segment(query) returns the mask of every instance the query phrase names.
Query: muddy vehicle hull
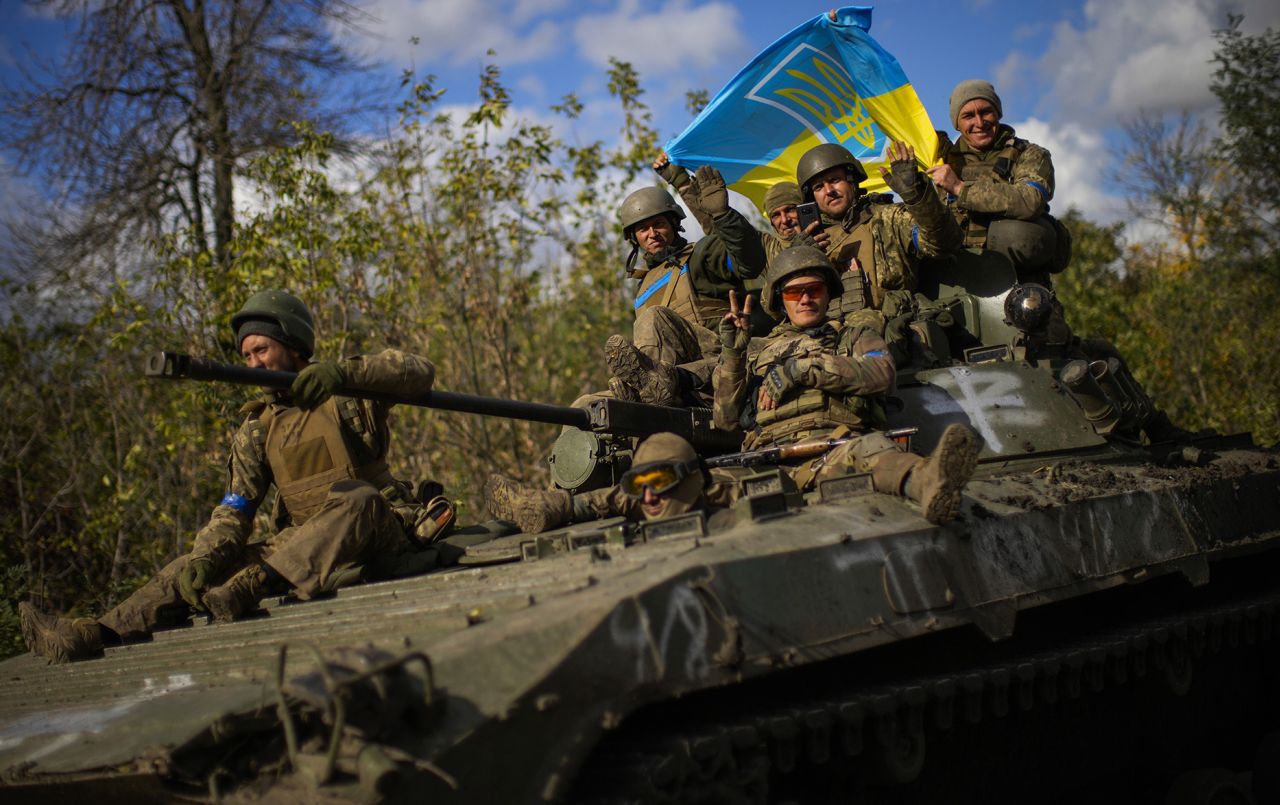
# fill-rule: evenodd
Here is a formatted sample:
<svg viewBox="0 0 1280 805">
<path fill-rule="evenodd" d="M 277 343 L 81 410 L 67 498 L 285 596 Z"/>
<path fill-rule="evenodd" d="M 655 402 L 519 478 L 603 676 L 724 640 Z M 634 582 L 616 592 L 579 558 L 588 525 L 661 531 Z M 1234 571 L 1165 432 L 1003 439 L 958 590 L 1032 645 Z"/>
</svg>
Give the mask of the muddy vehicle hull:
<svg viewBox="0 0 1280 805">
<path fill-rule="evenodd" d="M 1221 449 L 1206 467 L 1156 468 L 1145 451 L 1102 444 L 1020 454 L 1018 433 L 1011 450 L 986 456 L 958 521 L 943 527 L 929 525 L 910 502 L 868 492 L 856 477 L 825 487 L 803 507 L 750 500 L 731 529 L 708 536 L 695 526 L 647 539 L 623 536 L 617 522 L 580 525 L 536 542 L 517 535 L 490 544 L 459 571 L 343 589 L 331 600 L 268 605 L 266 618 L 158 632 L 152 642 L 108 649 L 103 659 L 50 667 L 28 655 L 0 663 L 0 758 L 7 802 L 84 792 L 141 799 L 320 796 L 358 800 L 430 797 L 437 801 L 822 801 L 834 791 L 904 802 L 966 769 L 964 748 L 1008 740 L 1008 729 L 980 741 L 984 723 L 1118 690 L 1121 711 L 1157 680 L 1164 712 L 1224 706 L 1185 695 L 1202 685 L 1194 664 L 1246 640 L 1253 653 L 1204 674 L 1209 690 L 1223 688 L 1220 675 L 1254 673 L 1249 702 L 1233 731 L 1248 737 L 1230 767 L 1247 771 L 1275 722 L 1274 656 L 1280 536 L 1280 470 L 1271 452 Z M 386 663 L 377 726 L 335 723 L 334 699 L 307 700 L 289 686 L 351 648 Z M 1099 743 L 1087 718 L 1057 737 L 1068 755 Z M 1173 784 L 1163 766 L 1142 782 L 1152 790 Z M 1114 763 L 1093 775 L 1105 781 L 1126 765 Z"/>
</svg>

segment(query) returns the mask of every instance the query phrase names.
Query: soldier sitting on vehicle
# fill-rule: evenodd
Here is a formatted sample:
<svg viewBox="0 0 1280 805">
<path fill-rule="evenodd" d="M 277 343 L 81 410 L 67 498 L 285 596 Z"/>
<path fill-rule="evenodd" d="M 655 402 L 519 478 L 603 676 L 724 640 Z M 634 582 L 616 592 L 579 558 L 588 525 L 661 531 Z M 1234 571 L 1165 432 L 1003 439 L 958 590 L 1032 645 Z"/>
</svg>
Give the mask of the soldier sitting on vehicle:
<svg viewBox="0 0 1280 805">
<path fill-rule="evenodd" d="M 537 533 L 570 524 L 623 515 L 633 520 L 659 520 L 699 510 L 706 512 L 710 529 L 727 526 L 732 520 L 727 507 L 737 495 L 738 485 L 732 474 L 725 470 L 706 470 L 689 442 L 674 433 L 659 433 L 649 437 L 636 448 L 632 465 L 616 486 L 573 495 L 562 489 L 541 489 L 524 485 L 499 475 L 491 476 L 484 489 L 487 506 L 492 516 L 517 524 L 524 533 Z"/>
<path fill-rule="evenodd" d="M 387 468 L 389 404 L 346 397 L 339 391 L 346 387 L 416 397 L 431 390 L 436 372 L 428 360 L 395 350 L 337 361 L 311 362 L 315 339 L 312 315 L 303 302 L 285 291 L 271 290 L 254 294 L 231 321 L 239 349 L 249 368 L 299 372 L 289 392 L 270 392 L 241 408 L 246 417 L 231 441 L 226 494 L 196 537 L 192 552 L 173 560 L 123 602 L 97 619 L 55 617 L 25 602 L 20 605 L 23 637 L 31 651 L 56 663 L 98 656 L 105 646 L 148 639 L 155 629 L 185 620 L 192 609 L 208 612 L 215 620 L 233 620 L 255 609 L 261 598 L 290 591 L 307 598 L 327 588 L 339 573 L 358 565 L 376 568 L 410 555 L 422 571 L 443 557 L 441 543 L 425 548 L 452 522 L 453 506 L 440 497 L 423 506 L 412 501 Z M 286 526 L 263 543 L 248 543 L 257 510 L 273 484 L 276 488 L 275 522 Z"/>
<path fill-rule="evenodd" d="M 610 390 L 618 398 L 667 405 L 696 400 L 699 388 L 709 395 L 712 362 L 696 363 L 717 353 L 719 346 L 714 329 L 726 310 L 729 291 L 745 292 L 744 281 L 760 276 L 767 261 L 757 232 L 743 216 L 729 206 L 727 188 L 719 172 L 705 165 L 696 172 L 700 210 L 707 233 L 694 244 L 679 235 L 685 214 L 667 191 L 657 187 L 645 187 L 627 196 L 618 212 L 624 235 L 633 248 L 627 262 L 627 276 L 640 279 L 634 306 L 637 314 L 631 342 L 619 334 L 608 338 L 604 353 L 611 372 Z M 679 373 L 675 366 L 695 364 Z"/>
<path fill-rule="evenodd" d="M 723 345 L 715 375 L 714 425 L 721 429 L 746 431 L 744 450 L 811 440 L 854 437 L 818 458 L 785 468 L 801 490 L 813 488 L 819 479 L 856 472 L 870 472 L 875 491 L 909 498 L 919 503 L 926 519 L 937 524 L 953 519 L 958 513 L 963 488 L 974 471 L 979 450 L 976 433 L 961 425 L 949 425 L 928 459 L 907 452 L 877 429 L 885 426 L 884 395 L 895 386 L 895 367 L 879 330 L 862 324 L 847 324 L 827 316 L 832 297 L 841 291 L 840 277 L 828 258 L 819 250 L 801 245 L 785 250 L 769 264 L 762 298 L 775 316 L 785 316 L 757 356 L 747 357 L 749 302 L 740 310 L 734 297 L 718 331 Z"/>
</svg>

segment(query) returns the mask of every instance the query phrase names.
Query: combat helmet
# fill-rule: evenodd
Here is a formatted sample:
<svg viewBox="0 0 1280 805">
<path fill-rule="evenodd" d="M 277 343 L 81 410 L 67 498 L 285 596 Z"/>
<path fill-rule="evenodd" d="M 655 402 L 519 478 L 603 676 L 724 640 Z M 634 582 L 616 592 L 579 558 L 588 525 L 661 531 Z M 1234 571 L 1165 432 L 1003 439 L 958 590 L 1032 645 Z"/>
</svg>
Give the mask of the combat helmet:
<svg viewBox="0 0 1280 805">
<path fill-rule="evenodd" d="M 787 278 L 798 273 L 813 273 L 821 275 L 826 282 L 832 299 L 839 297 L 844 290 L 838 273 L 829 259 L 821 250 L 807 245 L 797 245 L 781 251 L 771 260 L 764 274 L 764 284 L 761 294 L 761 299 L 766 311 L 776 319 L 782 318 L 786 313 L 781 301 L 781 290 Z"/>
<path fill-rule="evenodd" d="M 625 198 L 619 208 L 618 213 L 625 237 L 629 241 L 635 242 L 632 233 L 635 226 L 641 222 L 656 215 L 665 214 L 672 216 L 671 223 L 677 231 L 683 230 L 679 222 L 685 218 L 685 213 L 668 192 L 660 187 L 645 187 L 634 192 Z"/>
<path fill-rule="evenodd" d="M 285 337 L 281 342 L 301 353 L 307 359 L 314 353 L 315 343 L 314 320 L 308 307 L 297 297 L 283 290 L 272 289 L 260 291 L 252 295 L 232 318 L 231 325 L 238 343 L 242 326 L 249 322 L 258 321 L 272 322 L 279 326 Z"/>
<path fill-rule="evenodd" d="M 843 166 L 848 169 L 850 182 L 856 187 L 867 179 L 867 174 L 860 162 L 846 147 L 833 143 L 823 143 L 808 150 L 802 155 L 797 166 L 797 182 L 806 201 L 813 201 L 813 194 L 809 184 L 812 179 L 823 172 L 835 167 Z"/>
</svg>

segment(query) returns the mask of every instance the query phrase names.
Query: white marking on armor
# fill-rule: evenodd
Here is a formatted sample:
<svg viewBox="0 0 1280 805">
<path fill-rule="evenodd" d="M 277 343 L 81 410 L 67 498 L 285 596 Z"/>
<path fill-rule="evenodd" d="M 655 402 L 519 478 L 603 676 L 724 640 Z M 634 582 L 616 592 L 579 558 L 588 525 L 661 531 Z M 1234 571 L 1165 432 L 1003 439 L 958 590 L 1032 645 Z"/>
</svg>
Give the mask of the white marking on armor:
<svg viewBox="0 0 1280 805">
<path fill-rule="evenodd" d="M 1036 426 L 1045 422 L 1045 412 L 1029 408 L 1022 394 L 1022 379 L 1015 373 L 988 369 L 977 375 L 966 367 L 952 367 L 942 374 L 931 377 L 929 383 L 938 387 L 939 392 L 926 389 L 924 409 L 934 415 L 961 413 L 967 416 L 972 427 L 978 431 L 993 452 L 1004 452 L 1004 443 L 997 429 L 1003 426 Z"/>
<path fill-rule="evenodd" d="M 689 678 L 700 679 L 708 674 L 709 664 L 707 657 L 708 624 L 703 604 L 687 586 L 679 585 L 672 590 L 668 599 L 659 636 L 655 639 L 650 618 L 643 605 L 635 601 L 636 620 L 627 624 L 623 607 L 615 609 L 609 621 L 610 636 L 618 647 L 629 651 L 634 657 L 636 682 L 658 681 L 665 677 L 668 665 L 682 654 L 684 672 Z M 687 641 L 676 640 L 676 635 L 687 634 Z M 651 661 L 653 671 L 649 671 Z"/>
<path fill-rule="evenodd" d="M 30 739 L 46 735 L 58 735 L 55 739 L 36 748 L 23 758 L 27 762 L 33 762 L 69 746 L 86 734 L 97 734 L 144 702 L 193 686 L 194 680 L 190 674 L 173 674 L 161 685 L 149 677 L 144 679 L 141 691 L 107 708 L 89 708 L 65 711 L 43 712 L 12 722 L 0 728 L 0 750 L 7 750 L 20 745 Z"/>
</svg>

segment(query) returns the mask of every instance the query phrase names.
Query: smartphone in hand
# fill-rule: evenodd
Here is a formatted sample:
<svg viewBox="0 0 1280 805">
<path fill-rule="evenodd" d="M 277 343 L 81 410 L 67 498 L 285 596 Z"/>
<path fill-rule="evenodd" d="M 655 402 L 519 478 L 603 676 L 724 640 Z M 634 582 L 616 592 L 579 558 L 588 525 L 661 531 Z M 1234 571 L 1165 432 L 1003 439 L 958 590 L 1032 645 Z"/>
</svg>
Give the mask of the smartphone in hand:
<svg viewBox="0 0 1280 805">
<path fill-rule="evenodd" d="M 816 202 L 808 202 L 797 205 L 796 208 L 799 220 L 799 227 L 801 231 L 806 231 L 810 224 L 816 221 L 820 220 L 820 215 Z"/>
</svg>

